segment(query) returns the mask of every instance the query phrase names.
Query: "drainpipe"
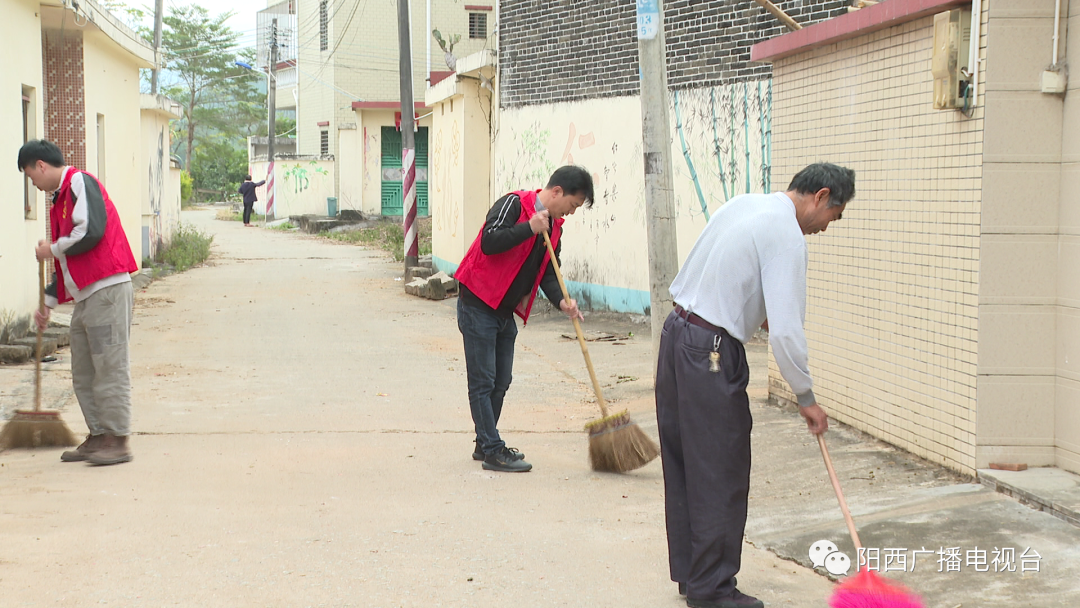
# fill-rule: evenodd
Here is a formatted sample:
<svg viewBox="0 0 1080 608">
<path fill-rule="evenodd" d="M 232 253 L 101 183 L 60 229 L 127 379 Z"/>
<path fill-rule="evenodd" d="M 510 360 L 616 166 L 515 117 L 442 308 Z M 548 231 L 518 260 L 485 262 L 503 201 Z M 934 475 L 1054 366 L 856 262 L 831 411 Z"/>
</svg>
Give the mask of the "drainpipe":
<svg viewBox="0 0 1080 608">
<path fill-rule="evenodd" d="M 431 44 L 432 36 L 431 13 L 431 0 L 427 0 L 426 5 L 426 29 L 425 33 L 426 45 L 426 70 L 425 79 L 430 87 L 431 85 Z"/>
<path fill-rule="evenodd" d="M 969 51 L 970 62 L 972 95 L 971 108 L 972 112 L 977 103 L 978 99 L 978 90 L 980 66 L 980 59 L 979 55 L 980 49 L 982 0 L 973 0 L 972 6 L 971 37 Z"/>
<path fill-rule="evenodd" d="M 1061 0 L 1056 0 L 1055 5 L 1054 30 L 1053 35 L 1053 47 L 1051 68 L 1056 69 L 1058 64 L 1059 48 L 1060 43 L 1059 39 L 1060 27 L 1061 5 Z"/>
</svg>

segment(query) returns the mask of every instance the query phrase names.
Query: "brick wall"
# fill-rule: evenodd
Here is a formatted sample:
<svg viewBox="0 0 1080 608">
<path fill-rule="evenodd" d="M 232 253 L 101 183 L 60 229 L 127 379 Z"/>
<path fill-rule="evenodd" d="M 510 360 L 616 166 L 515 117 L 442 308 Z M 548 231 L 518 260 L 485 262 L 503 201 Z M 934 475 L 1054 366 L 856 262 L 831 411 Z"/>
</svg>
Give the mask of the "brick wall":
<svg viewBox="0 0 1080 608">
<path fill-rule="evenodd" d="M 636 32 L 636 3 L 611 0 L 505 0 L 500 6 L 500 57 L 501 97 L 503 108 L 543 103 L 636 94 L 638 90 L 638 54 Z M 770 78 L 772 69 L 768 64 L 754 65 L 749 63 L 751 44 L 789 31 L 772 16 L 750 0 L 675 0 L 664 3 L 669 85 L 674 88 L 687 88 Z M 850 0 L 784 0 L 775 3 L 803 26 L 846 13 Z"/>
<path fill-rule="evenodd" d="M 45 138 L 55 143 L 62 150 L 66 164 L 86 169 L 86 134 L 85 91 L 83 75 L 83 40 L 81 31 L 71 31 L 50 30 L 42 33 L 42 49 L 45 111 L 44 116 Z"/>
</svg>

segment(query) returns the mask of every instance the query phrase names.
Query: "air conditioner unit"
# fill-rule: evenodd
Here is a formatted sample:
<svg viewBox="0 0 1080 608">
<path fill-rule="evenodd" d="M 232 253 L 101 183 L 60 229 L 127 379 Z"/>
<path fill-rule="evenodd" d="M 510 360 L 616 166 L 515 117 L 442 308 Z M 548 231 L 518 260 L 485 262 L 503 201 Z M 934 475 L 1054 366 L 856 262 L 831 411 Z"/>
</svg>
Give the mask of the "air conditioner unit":
<svg viewBox="0 0 1080 608">
<path fill-rule="evenodd" d="M 936 14 L 934 20 L 934 41 L 932 63 L 932 73 L 934 80 L 934 109 L 950 109 L 963 108 L 971 73 L 969 65 L 971 29 L 971 11 L 967 9 L 958 9 Z"/>
</svg>

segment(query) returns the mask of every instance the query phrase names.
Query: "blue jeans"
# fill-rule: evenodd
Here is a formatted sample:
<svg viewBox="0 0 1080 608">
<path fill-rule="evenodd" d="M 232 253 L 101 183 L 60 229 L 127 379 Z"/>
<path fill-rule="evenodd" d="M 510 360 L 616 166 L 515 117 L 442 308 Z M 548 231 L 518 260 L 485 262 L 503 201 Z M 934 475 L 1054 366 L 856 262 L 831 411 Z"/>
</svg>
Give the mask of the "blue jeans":
<svg viewBox="0 0 1080 608">
<path fill-rule="evenodd" d="M 470 405 L 477 440 L 483 453 L 487 455 L 496 453 L 505 447 L 505 442 L 498 435 L 497 424 L 501 414 L 505 394 L 511 383 L 515 341 L 518 331 L 514 318 L 504 319 L 489 310 L 465 303 L 459 297 L 457 305 L 458 327 L 463 336 Z"/>
</svg>

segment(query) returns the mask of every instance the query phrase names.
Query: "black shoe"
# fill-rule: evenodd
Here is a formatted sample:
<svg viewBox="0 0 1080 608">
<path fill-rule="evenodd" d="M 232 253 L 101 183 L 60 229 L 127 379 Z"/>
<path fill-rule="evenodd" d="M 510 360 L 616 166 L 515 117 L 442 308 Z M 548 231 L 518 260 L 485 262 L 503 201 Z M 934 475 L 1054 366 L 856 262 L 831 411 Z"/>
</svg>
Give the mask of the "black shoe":
<svg viewBox="0 0 1080 608">
<path fill-rule="evenodd" d="M 474 451 L 471 458 L 476 461 L 483 461 L 485 457 L 480 447 L 478 442 L 474 442 Z M 507 448 L 517 459 L 522 460 L 524 459 L 524 453 L 519 451 L 515 448 Z"/>
<path fill-rule="evenodd" d="M 764 603 L 753 597 L 747 595 L 735 589 L 731 594 L 724 598 L 717 600 L 697 600 L 688 598 L 686 601 L 688 607 L 693 608 L 764 608 Z"/>
<path fill-rule="evenodd" d="M 678 582 L 678 589 L 679 595 L 685 597 L 687 594 L 687 583 L 683 582 Z"/>
<path fill-rule="evenodd" d="M 485 456 L 482 467 L 487 470 L 506 472 L 526 472 L 531 470 L 532 465 L 526 462 L 522 459 L 510 448 L 505 447 L 496 453 Z"/>
</svg>

